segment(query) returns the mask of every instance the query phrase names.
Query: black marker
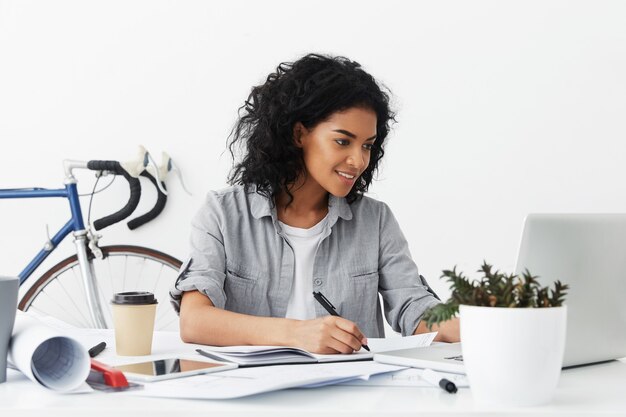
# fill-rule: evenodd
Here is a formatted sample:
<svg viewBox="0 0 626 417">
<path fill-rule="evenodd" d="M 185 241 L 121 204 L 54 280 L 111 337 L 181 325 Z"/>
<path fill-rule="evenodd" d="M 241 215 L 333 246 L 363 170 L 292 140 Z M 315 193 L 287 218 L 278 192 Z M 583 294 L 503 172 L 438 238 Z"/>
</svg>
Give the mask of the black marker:
<svg viewBox="0 0 626 417">
<path fill-rule="evenodd" d="M 326 297 L 320 292 L 313 292 L 313 295 L 316 300 L 325 308 L 327 312 L 333 316 L 335 316 L 340 317 L 340 316 L 336 311 L 334 307 Z M 365 350 L 370 351 L 370 349 L 367 345 L 363 344 L 362 346 Z"/>
<path fill-rule="evenodd" d="M 445 378 L 440 374 L 430 369 L 424 369 L 421 376 L 424 380 L 436 386 L 440 387 L 449 393 L 456 393 L 457 389 L 456 385 L 451 381 Z"/>
<path fill-rule="evenodd" d="M 92 358 L 96 357 L 99 354 L 104 350 L 106 346 L 106 342 L 101 342 L 99 343 L 88 350 L 89 356 Z"/>
</svg>

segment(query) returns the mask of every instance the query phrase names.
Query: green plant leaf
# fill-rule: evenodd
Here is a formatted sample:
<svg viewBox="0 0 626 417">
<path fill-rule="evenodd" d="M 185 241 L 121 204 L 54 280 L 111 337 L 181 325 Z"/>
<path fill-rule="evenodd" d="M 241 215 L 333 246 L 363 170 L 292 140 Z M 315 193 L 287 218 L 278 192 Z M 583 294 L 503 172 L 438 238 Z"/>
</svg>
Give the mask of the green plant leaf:
<svg viewBox="0 0 626 417">
<path fill-rule="evenodd" d="M 456 316 L 459 310 L 459 305 L 467 305 L 514 308 L 525 307 L 557 307 L 563 304 L 568 286 L 563 284 L 559 281 L 555 281 L 552 290 L 548 287 L 541 287 L 538 281 L 539 276 L 534 276 L 526 269 L 520 276 L 513 274 L 506 274 L 498 270 L 494 271 L 493 267 L 484 260 L 478 272 L 483 275 L 479 280 L 471 281 L 461 272 L 457 272 L 456 266 L 451 270 L 443 270 L 441 277 L 450 282 L 451 296 L 445 303 L 438 304 L 425 312 L 422 318 L 430 330 L 434 324 L 439 324 Z"/>
</svg>

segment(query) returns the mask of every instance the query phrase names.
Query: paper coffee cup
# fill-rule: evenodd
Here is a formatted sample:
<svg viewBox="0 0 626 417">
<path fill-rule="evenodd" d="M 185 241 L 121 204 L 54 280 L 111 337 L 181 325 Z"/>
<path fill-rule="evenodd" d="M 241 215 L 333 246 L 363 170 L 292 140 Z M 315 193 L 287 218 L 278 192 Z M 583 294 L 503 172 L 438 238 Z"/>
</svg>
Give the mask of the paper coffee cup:
<svg viewBox="0 0 626 417">
<path fill-rule="evenodd" d="M 111 302 L 115 332 L 116 346 L 117 355 L 128 356 L 150 355 L 151 351 L 157 302 L 153 294 L 149 292 L 123 292 L 115 294 Z"/>
</svg>

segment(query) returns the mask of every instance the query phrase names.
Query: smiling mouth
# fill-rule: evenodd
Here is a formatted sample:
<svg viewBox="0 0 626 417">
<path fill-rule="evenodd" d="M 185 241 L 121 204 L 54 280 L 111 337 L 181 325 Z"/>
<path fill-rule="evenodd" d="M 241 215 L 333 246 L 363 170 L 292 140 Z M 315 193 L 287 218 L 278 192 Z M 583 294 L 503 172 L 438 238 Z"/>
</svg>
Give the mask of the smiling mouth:
<svg viewBox="0 0 626 417">
<path fill-rule="evenodd" d="M 350 180 L 353 180 L 355 177 L 355 175 L 353 175 L 339 171 L 336 171 L 339 175 Z"/>
<path fill-rule="evenodd" d="M 336 171 L 336 172 L 340 178 L 340 180 L 346 184 L 347 185 L 352 186 L 356 180 L 357 176 L 357 175 L 350 174 L 340 171 Z"/>
</svg>

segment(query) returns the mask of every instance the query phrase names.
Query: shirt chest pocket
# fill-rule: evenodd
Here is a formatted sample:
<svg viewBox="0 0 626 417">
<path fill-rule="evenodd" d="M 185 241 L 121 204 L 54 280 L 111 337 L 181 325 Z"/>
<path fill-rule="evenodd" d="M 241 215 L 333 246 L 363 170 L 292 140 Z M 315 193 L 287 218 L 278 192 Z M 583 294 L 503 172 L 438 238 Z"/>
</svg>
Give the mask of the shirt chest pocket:
<svg viewBox="0 0 626 417">
<path fill-rule="evenodd" d="M 261 295 L 264 287 L 263 282 L 263 274 L 261 271 L 252 269 L 241 264 L 236 264 L 232 262 L 227 262 L 224 289 L 226 296 L 226 309 L 232 311 L 247 314 L 256 314 L 262 297 Z"/>
<path fill-rule="evenodd" d="M 358 323 L 368 322 L 375 320 L 378 292 L 378 271 L 376 266 L 370 267 L 363 266 L 361 267 L 348 269 L 344 270 L 339 278 L 340 286 L 337 303 L 341 305 L 341 314 L 345 317 Z"/>
<path fill-rule="evenodd" d="M 355 283 L 363 283 L 366 285 L 373 282 L 377 285 L 378 283 L 378 270 L 370 268 L 365 270 L 366 272 L 359 270 L 348 273 L 349 279 Z"/>
<path fill-rule="evenodd" d="M 347 275 L 348 282 L 350 287 L 348 292 L 355 300 L 358 303 L 370 305 L 375 305 L 378 293 L 378 285 L 379 275 L 376 267 L 370 268 L 360 268 L 356 270 L 349 271 Z M 362 310 L 360 314 L 365 314 Z"/>
</svg>

